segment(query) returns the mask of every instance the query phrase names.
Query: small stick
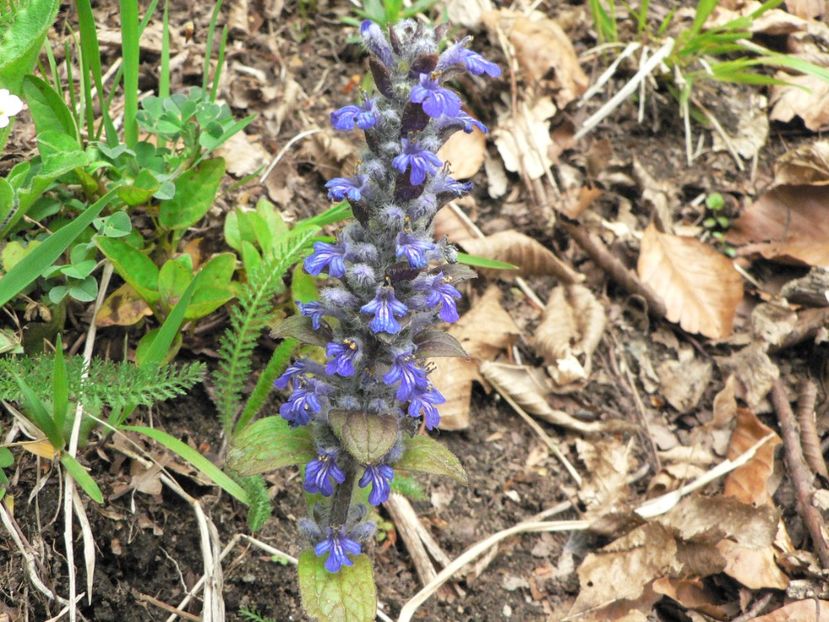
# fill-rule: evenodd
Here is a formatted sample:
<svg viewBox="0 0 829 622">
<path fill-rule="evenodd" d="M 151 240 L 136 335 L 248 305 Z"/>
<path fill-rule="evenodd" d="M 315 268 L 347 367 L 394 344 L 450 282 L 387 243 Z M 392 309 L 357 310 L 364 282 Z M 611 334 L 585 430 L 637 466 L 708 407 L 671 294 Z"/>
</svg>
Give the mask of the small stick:
<svg viewBox="0 0 829 622">
<path fill-rule="evenodd" d="M 817 396 L 817 385 L 810 378 L 806 378 L 801 381 L 798 391 L 798 401 L 796 414 L 800 429 L 801 443 L 805 460 L 813 473 L 821 475 L 824 479 L 829 479 L 829 473 L 821 451 L 820 440 L 816 427 L 815 407 Z"/>
<path fill-rule="evenodd" d="M 134 594 L 137 600 L 149 603 L 158 608 L 168 612 L 172 612 L 174 616 L 179 616 L 183 619 L 190 620 L 196 622 L 201 622 L 202 618 L 198 616 L 174 607 L 147 594 L 136 592 Z"/>
<path fill-rule="evenodd" d="M 666 306 L 650 286 L 644 283 L 604 246 L 596 237 L 592 235 L 578 222 L 567 219 L 559 213 L 558 223 L 570 236 L 591 258 L 602 269 L 616 282 L 629 292 L 642 297 L 646 301 L 649 312 L 658 317 L 664 317 L 667 313 Z"/>
<path fill-rule="evenodd" d="M 814 337 L 817 333 L 819 329 L 825 326 L 829 323 L 829 307 L 822 308 L 812 308 L 803 310 L 798 314 L 797 323 L 794 328 L 784 339 L 779 345 L 770 347 L 770 353 L 776 353 L 799 344 Z"/>
<path fill-rule="evenodd" d="M 459 571 L 493 546 L 505 539 L 515 534 L 572 531 L 582 531 L 588 529 L 590 522 L 583 520 L 576 520 L 572 521 L 526 522 L 519 523 L 510 528 L 497 532 L 470 547 L 439 573 L 436 578 L 417 593 L 403 606 L 397 622 L 410 622 L 417 609 L 448 580 Z"/>
<path fill-rule="evenodd" d="M 288 141 L 282 149 L 278 153 L 261 176 L 259 182 L 264 184 L 271 172 L 281 160 L 290 148 L 297 142 L 307 137 L 322 131 L 321 129 L 316 128 L 301 132 Z"/>
<path fill-rule="evenodd" d="M 641 47 L 641 43 L 637 42 L 631 42 L 625 48 L 615 59 L 607 69 L 596 79 L 595 83 L 588 88 L 582 96 L 576 107 L 581 108 L 588 100 L 601 91 L 605 84 L 612 78 L 621 62 Z"/>
<path fill-rule="evenodd" d="M 427 585 L 435 579 L 437 573 L 419 536 L 414 523 L 419 522 L 414 510 L 404 497 L 396 493 L 392 493 L 384 504 L 397 528 L 399 533 L 409 552 L 422 585 Z"/>
<path fill-rule="evenodd" d="M 798 434 L 796 430 L 794 417 L 783 382 L 778 378 L 774 383 L 771 392 L 772 402 L 777 413 L 783 439 L 786 461 L 791 479 L 795 489 L 799 513 L 809 533 L 823 568 L 829 568 L 829 548 L 822 532 L 822 519 L 818 510 L 811 503 L 810 489 L 812 477 L 805 467 L 803 454 Z"/>
</svg>

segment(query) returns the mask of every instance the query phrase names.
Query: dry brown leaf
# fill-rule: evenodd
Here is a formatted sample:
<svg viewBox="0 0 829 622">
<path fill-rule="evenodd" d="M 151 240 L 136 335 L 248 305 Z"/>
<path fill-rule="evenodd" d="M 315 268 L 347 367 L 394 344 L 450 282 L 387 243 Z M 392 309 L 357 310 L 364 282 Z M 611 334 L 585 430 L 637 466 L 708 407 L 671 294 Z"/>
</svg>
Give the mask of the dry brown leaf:
<svg viewBox="0 0 829 622">
<path fill-rule="evenodd" d="M 142 319 L 153 315 L 153 311 L 149 306 L 135 291 L 130 285 L 124 284 L 107 296 L 96 316 L 95 322 L 98 327 L 119 326 L 132 326 Z"/>
<path fill-rule="evenodd" d="M 808 599 L 792 602 L 785 605 L 768 614 L 754 618 L 752 622 L 829 622 L 829 601 L 823 600 Z"/>
<path fill-rule="evenodd" d="M 490 0 L 448 0 L 444 3 L 448 16 L 449 22 L 463 26 L 468 29 L 475 30 L 481 25 L 483 15 L 493 10 L 492 4 Z"/>
<path fill-rule="evenodd" d="M 826 14 L 829 10 L 826 0 L 785 0 L 786 9 L 791 13 L 801 18 L 808 19 L 818 18 Z"/>
<path fill-rule="evenodd" d="M 556 101 L 559 107 L 563 107 L 583 94 L 590 82 L 581 67 L 577 55 L 569 38 L 555 21 L 535 12 L 530 18 L 518 12 L 502 9 L 483 15 L 483 21 L 493 35 L 493 39 L 497 40 L 499 31 L 506 35 L 513 47 L 525 82 L 535 86 L 546 80 L 552 80 L 556 93 Z"/>
<path fill-rule="evenodd" d="M 774 167 L 775 174 L 774 186 L 785 185 L 829 185 L 829 141 L 823 140 L 801 145 L 780 156 L 775 162 Z"/>
<path fill-rule="evenodd" d="M 550 156 L 550 150 L 553 145 L 549 128 L 549 119 L 558 111 L 549 96 L 536 101 L 530 108 L 526 102 L 520 102 L 518 110 L 514 112 L 514 116 L 503 116 L 499 121 L 497 126 L 492 132 L 492 137 L 507 170 L 523 175 L 530 179 L 537 179 L 545 175 L 554 163 Z"/>
<path fill-rule="evenodd" d="M 611 437 L 606 439 L 597 439 L 589 442 L 582 439 L 576 439 L 576 451 L 586 467 L 586 475 L 579 488 L 579 499 L 584 503 L 588 517 L 617 508 L 627 499 L 629 492 L 627 481 L 630 473 L 636 469 L 637 464 L 630 444 L 624 445 L 616 438 Z"/>
<path fill-rule="evenodd" d="M 728 619 L 738 613 L 738 609 L 736 603 L 719 604 L 717 594 L 710 586 L 706 585 L 699 579 L 678 579 L 660 578 L 653 582 L 653 588 L 656 593 L 667 596 L 688 609 L 699 611 L 718 620 Z"/>
<path fill-rule="evenodd" d="M 757 548 L 746 547 L 726 539 L 718 543 L 717 548 L 726 560 L 726 568 L 722 571 L 750 589 L 784 589 L 788 587 L 789 581 L 787 577 L 776 564 L 772 546 Z"/>
<path fill-rule="evenodd" d="M 735 220 L 725 239 L 736 245 L 751 244 L 742 251 L 758 252 L 767 259 L 793 260 L 816 266 L 829 266 L 829 187 L 813 186 L 791 186 L 786 185 L 776 187 L 763 195 Z"/>
<path fill-rule="evenodd" d="M 736 390 L 736 395 L 748 404 L 752 409 L 756 409 L 768 394 L 774 381 L 779 377 L 779 370 L 766 353 L 763 344 L 753 343 L 727 357 L 714 357 L 720 368 L 726 373 L 733 373 L 737 381 Z"/>
<path fill-rule="evenodd" d="M 468 253 L 482 257 L 508 262 L 518 267 L 518 271 L 498 271 L 480 270 L 483 274 L 502 276 L 554 276 L 564 283 L 569 284 L 583 282 L 584 276 L 576 272 L 538 241 L 520 232 L 510 230 L 493 234 L 484 238 L 472 238 L 462 241 L 461 245 Z"/>
<path fill-rule="evenodd" d="M 254 174 L 267 164 L 271 157 L 269 153 L 256 138 L 240 132 L 234 135 L 216 151 L 216 155 L 223 157 L 227 163 L 227 172 L 237 177 Z"/>
<path fill-rule="evenodd" d="M 731 334 L 736 309 L 743 297 L 743 286 L 741 277 L 730 260 L 709 246 L 693 238 L 686 238 L 661 233 L 651 224 L 646 230 L 642 242 L 637 269 L 641 279 L 655 290 L 666 305 L 668 321 L 678 322 L 683 329 L 691 333 L 699 333 L 714 339 L 723 339 Z"/>
<path fill-rule="evenodd" d="M 771 346 L 780 346 L 795 328 L 798 322 L 797 313 L 790 307 L 780 304 L 763 302 L 757 305 L 752 311 L 750 321 L 752 335 L 755 339 Z"/>
<path fill-rule="evenodd" d="M 715 428 L 724 428 L 731 422 L 736 415 L 737 411 L 736 394 L 736 380 L 732 373 L 728 377 L 722 390 L 718 392 L 713 401 L 713 415 L 711 423 Z"/>
<path fill-rule="evenodd" d="M 763 424 L 750 409 L 739 409 L 736 419 L 736 426 L 732 434 L 726 458 L 734 459 L 743 453 L 770 434 L 774 437 L 760 447 L 752 458 L 744 465 L 729 473 L 724 482 L 724 495 L 735 498 L 742 502 L 756 506 L 769 505 L 776 486 L 771 480 L 774 470 L 774 454 L 776 446 L 782 441 L 769 427 Z"/>
<path fill-rule="evenodd" d="M 500 291 L 495 287 L 490 287 L 481 298 L 472 304 L 470 310 L 465 314 L 449 329 L 449 333 L 457 339 L 469 355 L 471 359 L 452 358 L 444 357 L 433 359 L 434 371 L 429 377 L 447 400 L 440 406 L 441 420 L 441 428 L 448 430 L 460 430 L 468 427 L 472 380 L 481 380 L 478 370 L 479 361 L 490 360 L 510 345 L 520 333 L 512 318 L 500 305 Z"/>
<path fill-rule="evenodd" d="M 456 213 L 448 204 L 437 211 L 433 220 L 434 231 L 435 237 L 440 238 L 446 237 L 448 241 L 457 244 L 465 240 L 476 237 L 476 232 L 472 230 L 466 222 L 456 214 Z"/>
<path fill-rule="evenodd" d="M 458 131 L 451 135 L 439 150 L 437 154 L 441 161 L 450 164 L 452 177 L 456 179 L 467 179 L 475 175 L 483 164 L 486 154 L 486 136 L 478 129 L 474 127 L 471 133 Z"/>
<path fill-rule="evenodd" d="M 739 90 L 740 85 L 719 85 L 724 91 L 722 100 L 723 106 L 728 112 L 729 118 L 737 118 L 731 126 L 722 129 L 728 136 L 728 142 L 717 132 L 712 133 L 714 151 L 730 151 L 733 147 L 742 158 L 749 160 L 757 156 L 767 141 L 769 132 L 769 121 L 767 112 L 768 104 L 767 98 L 763 95 L 751 93 L 747 97 L 744 92 Z"/>
<path fill-rule="evenodd" d="M 779 72 L 774 77 L 788 84 L 773 86 L 771 95 L 772 109 L 769 119 L 789 123 L 794 117 L 800 117 L 808 129 L 816 132 L 829 129 L 829 83 L 821 78 L 807 74 L 794 76 L 787 73 Z"/>
<path fill-rule="evenodd" d="M 598 346 L 603 335 L 606 321 L 604 309 L 589 289 L 580 284 L 557 286 L 551 292 L 541 321 L 534 334 L 532 342 L 537 353 L 543 357 L 548 366 L 547 370 L 560 390 L 577 390 L 586 384 L 592 368 L 592 354 Z"/>
<path fill-rule="evenodd" d="M 671 406 L 681 413 L 685 413 L 695 409 L 712 377 L 712 362 L 695 357 L 693 347 L 685 346 L 679 349 L 677 359 L 663 361 L 656 370 L 660 380 L 660 390 Z"/>
<path fill-rule="evenodd" d="M 508 396 L 528 413 L 551 424 L 584 434 L 627 431 L 635 429 L 635 425 L 626 421 L 614 420 L 586 422 L 575 418 L 563 411 L 552 408 L 545 397 L 552 389 L 548 379 L 540 369 L 527 366 L 485 361 L 480 364 L 480 374 L 501 393 Z"/>
</svg>

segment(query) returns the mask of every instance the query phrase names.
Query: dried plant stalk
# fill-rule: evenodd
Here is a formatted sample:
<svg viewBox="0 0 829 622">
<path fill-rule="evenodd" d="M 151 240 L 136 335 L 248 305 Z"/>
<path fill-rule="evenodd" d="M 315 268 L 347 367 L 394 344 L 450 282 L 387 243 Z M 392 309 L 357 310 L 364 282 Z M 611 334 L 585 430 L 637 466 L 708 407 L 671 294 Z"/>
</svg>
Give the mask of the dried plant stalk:
<svg viewBox="0 0 829 622">
<path fill-rule="evenodd" d="M 820 439 L 816 428 L 815 407 L 817 396 L 817 386 L 811 379 L 805 378 L 800 384 L 798 391 L 798 401 L 796 414 L 800 429 L 801 443 L 805 460 L 807 464 L 814 473 L 829 479 L 829 473 L 821 450 Z"/>
</svg>

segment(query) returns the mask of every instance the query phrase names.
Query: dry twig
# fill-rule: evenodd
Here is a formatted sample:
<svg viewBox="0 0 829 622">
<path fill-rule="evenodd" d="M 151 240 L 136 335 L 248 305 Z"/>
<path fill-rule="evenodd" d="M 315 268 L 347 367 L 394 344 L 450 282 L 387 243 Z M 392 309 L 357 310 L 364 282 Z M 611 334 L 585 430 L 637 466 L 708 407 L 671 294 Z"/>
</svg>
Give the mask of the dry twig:
<svg viewBox="0 0 829 622">
<path fill-rule="evenodd" d="M 803 454 L 795 424 L 794 416 L 789 402 L 787 393 L 782 381 L 778 378 L 773 384 L 771 395 L 782 433 L 786 461 L 791 479 L 796 492 L 798 511 L 811 537 L 813 544 L 821 563 L 824 568 L 829 568 L 829 549 L 822 530 L 822 521 L 819 511 L 811 503 L 811 483 L 812 477 L 805 467 Z"/>
<path fill-rule="evenodd" d="M 798 389 L 797 420 L 800 427 L 801 443 L 805 460 L 813 473 L 821 475 L 824 479 L 829 479 L 829 473 L 822 452 L 819 437 L 816 426 L 815 407 L 817 396 L 817 384 L 809 378 L 805 378 L 801 382 Z"/>
</svg>

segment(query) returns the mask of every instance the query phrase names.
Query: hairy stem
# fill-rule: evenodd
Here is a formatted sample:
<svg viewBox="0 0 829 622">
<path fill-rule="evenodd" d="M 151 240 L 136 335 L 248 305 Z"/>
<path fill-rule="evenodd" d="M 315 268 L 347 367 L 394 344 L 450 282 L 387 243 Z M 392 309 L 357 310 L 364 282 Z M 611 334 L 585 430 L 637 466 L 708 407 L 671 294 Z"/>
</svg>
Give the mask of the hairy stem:
<svg viewBox="0 0 829 622">
<path fill-rule="evenodd" d="M 352 460 L 348 460 L 348 464 L 343 469 L 346 477 L 344 482 L 338 485 L 332 500 L 331 517 L 330 525 L 334 527 L 345 525 L 348 517 L 354 485 L 356 478 L 356 463 Z"/>
</svg>

